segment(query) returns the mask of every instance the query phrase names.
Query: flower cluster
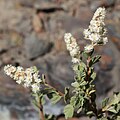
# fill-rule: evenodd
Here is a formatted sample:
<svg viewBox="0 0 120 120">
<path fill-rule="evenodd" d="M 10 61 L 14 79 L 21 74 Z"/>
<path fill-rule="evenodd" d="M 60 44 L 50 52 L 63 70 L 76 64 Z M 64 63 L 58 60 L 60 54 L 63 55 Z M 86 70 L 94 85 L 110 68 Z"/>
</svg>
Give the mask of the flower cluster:
<svg viewBox="0 0 120 120">
<path fill-rule="evenodd" d="M 90 52 L 92 48 L 96 45 L 103 45 L 107 43 L 108 41 L 107 37 L 106 36 L 106 32 L 104 20 L 106 13 L 105 8 L 100 8 L 102 7 L 98 8 L 94 14 L 94 15 L 91 21 L 90 20 L 90 24 L 88 28 L 89 29 L 85 29 L 84 32 L 85 39 L 87 39 L 91 41 L 92 42 Z M 85 51 L 87 50 L 88 53 L 90 51 L 88 51 L 90 47 L 88 44 L 86 47 L 85 45 Z"/>
<path fill-rule="evenodd" d="M 21 84 L 25 87 L 27 87 L 31 88 L 32 92 L 35 93 L 39 92 L 40 90 L 40 82 L 42 81 L 39 74 L 38 69 L 37 71 L 36 67 L 31 67 L 24 70 L 23 67 L 17 66 L 19 67 L 17 67 L 10 65 L 6 65 L 4 68 L 5 73 L 12 78 L 19 84 Z"/>
<path fill-rule="evenodd" d="M 75 38 L 70 34 L 72 33 L 66 33 L 64 36 L 64 38 L 66 45 L 67 48 L 70 53 L 70 56 L 71 54 L 73 64 L 79 63 L 80 61 L 80 50 Z"/>
</svg>

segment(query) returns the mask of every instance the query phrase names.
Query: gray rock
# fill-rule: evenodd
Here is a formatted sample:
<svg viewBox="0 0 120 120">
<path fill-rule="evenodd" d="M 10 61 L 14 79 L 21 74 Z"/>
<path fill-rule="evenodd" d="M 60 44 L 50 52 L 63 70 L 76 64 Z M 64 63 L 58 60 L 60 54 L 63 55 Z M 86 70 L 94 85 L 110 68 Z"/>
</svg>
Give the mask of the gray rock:
<svg viewBox="0 0 120 120">
<path fill-rule="evenodd" d="M 46 54 L 48 51 L 49 53 L 52 47 L 52 43 L 51 43 L 47 41 L 43 38 L 39 38 L 36 34 L 31 34 L 30 36 L 26 37 L 24 46 L 26 51 L 26 53 L 29 59 L 34 59 L 40 56 L 42 56 Z"/>
</svg>

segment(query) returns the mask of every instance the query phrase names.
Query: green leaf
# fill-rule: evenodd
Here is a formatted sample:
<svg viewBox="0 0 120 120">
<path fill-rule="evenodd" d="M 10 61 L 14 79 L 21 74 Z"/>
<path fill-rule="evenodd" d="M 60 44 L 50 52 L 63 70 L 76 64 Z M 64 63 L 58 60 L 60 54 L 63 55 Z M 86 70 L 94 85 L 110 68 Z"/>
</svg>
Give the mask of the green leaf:
<svg viewBox="0 0 120 120">
<path fill-rule="evenodd" d="M 111 107 L 107 109 L 109 111 L 115 113 L 117 113 L 117 111 L 116 111 L 114 106 L 111 106 Z"/>
<path fill-rule="evenodd" d="M 44 84 L 45 82 L 45 76 L 46 75 L 42 74 L 42 80 Z"/>
<path fill-rule="evenodd" d="M 82 107 L 80 107 L 77 111 L 77 113 L 80 113 L 82 111 Z"/>
<path fill-rule="evenodd" d="M 65 106 L 64 109 L 65 118 L 67 119 L 73 117 L 74 109 L 74 107 L 70 104 L 69 104 Z"/>
<path fill-rule="evenodd" d="M 119 117 L 118 115 L 116 120 L 120 120 L 120 115 Z"/>
<path fill-rule="evenodd" d="M 91 76 L 91 77 L 93 81 L 96 77 L 96 73 L 94 71 Z"/>
<path fill-rule="evenodd" d="M 109 98 L 105 98 L 102 102 L 102 106 L 103 108 L 108 104 Z"/>
<path fill-rule="evenodd" d="M 65 90 L 64 99 L 65 102 L 66 104 L 69 99 L 70 98 L 69 93 L 70 89 L 67 87 L 65 87 Z"/>
<path fill-rule="evenodd" d="M 79 65 L 78 64 L 74 64 L 73 66 L 73 70 L 76 71 L 78 71 L 78 67 Z"/>
<path fill-rule="evenodd" d="M 114 96 L 110 98 L 106 98 L 108 99 L 106 104 L 103 108 L 102 110 L 104 111 L 108 110 L 111 106 L 114 106 L 120 102 L 120 93 L 117 93 L 113 95 Z"/>
<path fill-rule="evenodd" d="M 32 101 L 33 105 L 35 105 L 38 109 L 39 107 L 37 101 L 34 99 Z"/>
<path fill-rule="evenodd" d="M 80 62 L 80 69 L 81 67 L 85 69 L 86 68 L 86 64 L 84 62 Z"/>
<path fill-rule="evenodd" d="M 120 110 L 120 102 L 118 105 L 117 103 L 117 108 L 116 109 L 118 113 Z"/>
<path fill-rule="evenodd" d="M 76 96 L 73 96 L 72 98 L 71 96 L 70 103 L 73 107 L 74 105 L 75 107 L 76 101 Z"/>
<path fill-rule="evenodd" d="M 48 119 L 47 117 L 48 120 L 52 118 L 54 116 L 52 114 L 48 115 Z"/>
<path fill-rule="evenodd" d="M 89 91 L 89 95 L 97 91 L 93 89 L 94 90 Z"/>
<path fill-rule="evenodd" d="M 112 97 L 111 104 L 113 104 L 114 105 L 119 103 L 120 101 L 120 93 L 116 94 L 114 94 L 113 99 Z"/>
<path fill-rule="evenodd" d="M 79 108 L 83 106 L 84 102 L 84 97 L 82 96 L 78 96 L 77 95 L 76 100 L 75 108 Z"/>
<path fill-rule="evenodd" d="M 50 91 L 47 93 L 46 93 L 48 98 L 50 99 L 53 104 L 54 104 L 60 100 L 61 98 L 61 96 L 55 91 L 52 90 Z"/>
<path fill-rule="evenodd" d="M 41 90 L 41 93 L 44 95 L 48 94 L 52 94 L 56 92 L 52 89 L 50 88 L 43 88 L 45 89 Z"/>
<path fill-rule="evenodd" d="M 109 120 L 105 117 L 101 117 L 103 118 L 96 119 L 99 120 Z"/>
<path fill-rule="evenodd" d="M 61 96 L 57 94 L 53 94 L 52 100 L 51 98 L 52 104 L 53 104 L 57 103 L 61 98 Z"/>
<path fill-rule="evenodd" d="M 93 64 L 97 63 L 100 59 L 101 57 L 101 55 L 97 55 L 93 57 L 92 56 L 92 60 Z"/>
<path fill-rule="evenodd" d="M 55 118 L 55 116 L 51 114 L 45 114 L 45 120 L 54 120 Z"/>
<path fill-rule="evenodd" d="M 87 59 L 89 55 L 87 53 L 83 52 L 82 51 L 82 56 L 86 59 Z"/>
<path fill-rule="evenodd" d="M 78 88 L 80 86 L 78 82 L 75 82 L 70 85 L 76 88 Z"/>
<path fill-rule="evenodd" d="M 91 59 L 89 63 L 89 66 L 91 66 L 96 63 L 99 62 L 99 61 L 101 57 L 100 55 L 96 55 L 97 56 L 93 56 Z"/>
<path fill-rule="evenodd" d="M 88 84 L 87 83 L 86 81 L 81 81 L 80 86 L 84 86 Z"/>
<path fill-rule="evenodd" d="M 32 67 L 34 72 L 37 72 L 38 70 L 36 66 L 34 66 Z"/>
<path fill-rule="evenodd" d="M 71 105 L 75 107 L 74 108 L 78 109 L 83 106 L 84 102 L 84 97 L 83 96 L 79 94 L 80 95 L 75 95 L 71 97 L 70 102 Z"/>
<path fill-rule="evenodd" d="M 89 116 L 94 115 L 93 111 L 88 111 L 86 114 Z"/>
<path fill-rule="evenodd" d="M 86 75 L 86 71 L 84 70 L 86 70 L 86 66 L 85 63 L 81 62 L 79 63 L 81 64 L 75 65 L 74 64 L 73 68 L 75 72 L 76 76 L 75 75 L 75 80 L 79 81 L 83 79 L 83 77 L 84 79 Z"/>
</svg>

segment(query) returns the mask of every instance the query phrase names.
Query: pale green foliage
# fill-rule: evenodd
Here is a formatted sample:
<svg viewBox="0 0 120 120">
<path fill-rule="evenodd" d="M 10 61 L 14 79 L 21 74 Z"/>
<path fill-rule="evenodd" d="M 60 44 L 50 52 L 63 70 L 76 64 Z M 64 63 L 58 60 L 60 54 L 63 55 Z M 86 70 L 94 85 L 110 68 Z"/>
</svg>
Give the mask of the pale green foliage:
<svg viewBox="0 0 120 120">
<path fill-rule="evenodd" d="M 68 119 L 66 118 L 71 118 L 73 115 L 74 111 L 74 107 L 70 104 L 66 105 L 64 108 L 65 118 Z"/>
</svg>

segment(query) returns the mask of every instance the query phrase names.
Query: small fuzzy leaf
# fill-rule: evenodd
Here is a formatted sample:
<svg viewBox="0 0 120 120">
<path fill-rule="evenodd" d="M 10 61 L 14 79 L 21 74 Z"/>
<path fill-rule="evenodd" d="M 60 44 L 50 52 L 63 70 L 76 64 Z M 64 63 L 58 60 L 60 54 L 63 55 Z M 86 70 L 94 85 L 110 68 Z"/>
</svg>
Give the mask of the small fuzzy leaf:
<svg viewBox="0 0 120 120">
<path fill-rule="evenodd" d="M 77 113 L 80 113 L 82 111 L 82 107 L 80 107 L 77 111 Z"/>
<path fill-rule="evenodd" d="M 120 115 L 119 117 L 118 115 L 116 120 L 120 120 Z"/>
<path fill-rule="evenodd" d="M 111 107 L 106 110 L 112 112 L 114 113 L 117 113 L 117 111 L 116 111 L 114 106 L 111 106 Z"/>
<path fill-rule="evenodd" d="M 88 58 L 88 54 L 84 52 L 82 52 L 83 57 L 86 59 Z"/>
<path fill-rule="evenodd" d="M 33 105 L 35 105 L 35 107 L 39 108 L 38 104 L 34 98 L 32 101 Z"/>
<path fill-rule="evenodd" d="M 54 116 L 51 114 L 47 116 L 47 120 L 53 120 Z"/>
<path fill-rule="evenodd" d="M 70 104 L 69 104 L 65 106 L 64 109 L 65 118 L 67 119 L 73 117 L 74 109 L 74 107 Z"/>
<path fill-rule="evenodd" d="M 94 115 L 93 111 L 88 111 L 87 113 L 88 117 L 90 115 Z"/>
<path fill-rule="evenodd" d="M 71 96 L 70 103 L 73 107 L 74 105 L 75 107 L 76 101 L 76 96 L 73 96 L 72 98 Z"/>
<path fill-rule="evenodd" d="M 91 77 L 93 81 L 96 77 L 96 73 L 94 71 L 91 76 Z"/>
<path fill-rule="evenodd" d="M 80 86 L 84 86 L 88 83 L 86 81 L 82 81 L 80 84 Z"/>
<path fill-rule="evenodd" d="M 53 94 L 53 96 L 51 100 L 53 104 L 57 103 L 61 98 L 62 97 L 57 94 Z"/>
<path fill-rule="evenodd" d="M 39 71 L 38 70 L 36 66 L 33 66 L 33 71 L 35 72 Z"/>
<path fill-rule="evenodd" d="M 78 88 L 80 86 L 78 82 L 75 82 L 71 84 L 73 87 Z"/>
<path fill-rule="evenodd" d="M 120 93 L 115 93 L 113 97 L 109 98 L 106 99 L 108 99 L 106 104 L 103 108 L 102 110 L 105 111 L 109 109 L 110 107 L 115 105 L 119 103 L 120 101 Z"/>
<path fill-rule="evenodd" d="M 70 89 L 68 87 L 66 88 L 65 89 L 64 99 L 65 103 L 68 101 L 69 97 L 69 91 Z"/>
<path fill-rule="evenodd" d="M 112 97 L 111 104 L 113 104 L 114 105 L 119 103 L 120 101 L 120 93 L 116 94 L 114 94 L 113 99 Z"/>
<path fill-rule="evenodd" d="M 91 66 L 96 63 L 99 62 L 99 61 L 101 57 L 100 55 L 95 55 L 97 56 L 93 56 L 89 63 L 89 66 Z"/>
<path fill-rule="evenodd" d="M 80 67 L 86 68 L 86 64 L 84 62 L 80 62 Z"/>
<path fill-rule="evenodd" d="M 45 76 L 46 75 L 42 74 L 42 80 L 44 84 L 45 82 Z"/>
<path fill-rule="evenodd" d="M 108 120 L 108 119 L 103 117 L 98 119 L 96 120 Z"/>
<path fill-rule="evenodd" d="M 74 66 L 73 64 L 73 69 L 74 71 L 78 71 L 78 66 L 80 65 L 76 64 Z"/>
<path fill-rule="evenodd" d="M 117 107 L 116 110 L 119 111 L 120 111 L 120 102 L 118 105 L 117 103 Z"/>
<path fill-rule="evenodd" d="M 109 98 L 107 98 L 102 101 L 102 106 L 103 108 L 108 104 Z"/>
<path fill-rule="evenodd" d="M 93 64 L 94 64 L 100 60 L 101 56 L 102 55 L 97 55 L 93 57 L 92 60 Z"/>
<path fill-rule="evenodd" d="M 89 93 L 89 95 L 95 92 L 97 90 L 91 90 Z"/>
<path fill-rule="evenodd" d="M 84 103 L 84 99 L 83 96 L 78 96 L 76 100 L 76 104 L 75 107 L 77 108 L 82 107 Z"/>
</svg>

